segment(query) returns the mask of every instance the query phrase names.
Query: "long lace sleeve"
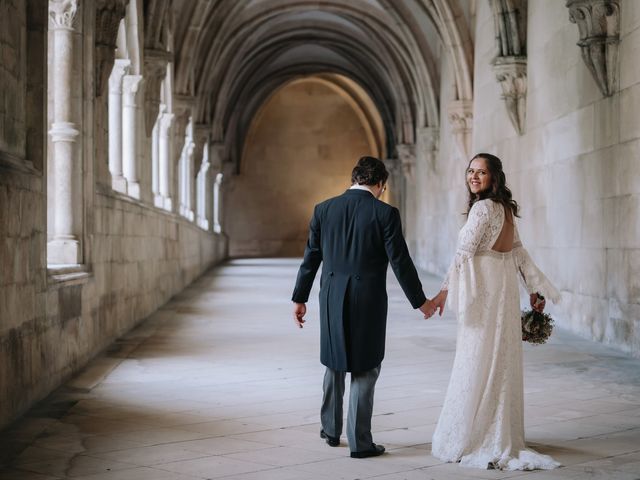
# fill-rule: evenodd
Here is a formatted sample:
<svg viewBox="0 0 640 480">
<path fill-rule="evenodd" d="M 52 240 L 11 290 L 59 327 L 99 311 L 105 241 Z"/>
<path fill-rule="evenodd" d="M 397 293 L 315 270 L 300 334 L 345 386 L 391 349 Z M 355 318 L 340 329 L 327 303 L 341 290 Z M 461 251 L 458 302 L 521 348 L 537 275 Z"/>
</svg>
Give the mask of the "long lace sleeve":
<svg viewBox="0 0 640 480">
<path fill-rule="evenodd" d="M 524 247 L 520 239 L 517 226 L 514 231 L 514 244 L 513 248 L 514 258 L 517 267 L 523 284 L 529 294 L 540 293 L 554 303 L 558 303 L 561 298 L 560 293 L 539 269 L 531 258 L 528 252 Z"/>
<path fill-rule="evenodd" d="M 459 273 L 461 268 L 464 263 L 473 257 L 485 234 L 489 225 L 490 219 L 490 214 L 486 199 L 475 203 L 469 212 L 467 221 L 461 230 L 458 238 L 458 242 L 455 255 L 440 290 L 448 290 L 452 275 Z"/>
</svg>

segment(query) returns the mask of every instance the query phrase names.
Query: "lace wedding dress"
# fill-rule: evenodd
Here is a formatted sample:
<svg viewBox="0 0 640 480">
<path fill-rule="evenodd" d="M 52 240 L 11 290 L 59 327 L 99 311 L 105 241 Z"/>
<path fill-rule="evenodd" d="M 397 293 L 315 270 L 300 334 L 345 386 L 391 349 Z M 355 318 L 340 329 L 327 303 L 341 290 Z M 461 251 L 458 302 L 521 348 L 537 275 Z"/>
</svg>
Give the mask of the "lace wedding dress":
<svg viewBox="0 0 640 480">
<path fill-rule="evenodd" d="M 515 228 L 513 250 L 505 254 L 492 250 L 501 232 L 506 218 L 504 206 L 488 199 L 476 202 L 471 209 L 466 223 L 459 233 L 457 251 L 443 287 L 449 290 L 448 303 L 458 315 L 456 354 L 446 397 L 432 441 L 432 452 L 435 457 L 448 462 L 457 462 L 470 467 L 515 470 L 552 469 L 561 465 L 550 457 L 526 448 L 524 438 L 523 379 L 520 299 L 517 276 L 522 279 L 529 293 L 538 292 L 555 302 L 559 301 L 559 293 L 535 265 L 522 245 Z"/>
</svg>

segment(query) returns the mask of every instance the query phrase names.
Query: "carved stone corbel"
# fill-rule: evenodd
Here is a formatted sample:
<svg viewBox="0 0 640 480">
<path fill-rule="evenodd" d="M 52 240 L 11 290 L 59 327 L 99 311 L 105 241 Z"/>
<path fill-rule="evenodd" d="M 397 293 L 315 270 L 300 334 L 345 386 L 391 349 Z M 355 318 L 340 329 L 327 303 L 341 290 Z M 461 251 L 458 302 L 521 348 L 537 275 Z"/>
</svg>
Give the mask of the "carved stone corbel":
<svg viewBox="0 0 640 480">
<path fill-rule="evenodd" d="M 397 144 L 396 149 L 400 163 L 400 167 L 405 178 L 409 181 L 415 181 L 415 175 L 416 151 L 414 144 Z"/>
<path fill-rule="evenodd" d="M 466 160 L 470 156 L 472 137 L 473 115 L 473 100 L 457 100 L 450 103 L 448 111 L 448 115 L 452 128 L 455 146 L 461 158 Z"/>
<path fill-rule="evenodd" d="M 114 64 L 117 38 L 120 22 L 125 17 L 127 4 L 130 0 L 97 0 L 96 7 L 95 52 L 95 94 L 97 98 L 101 96 L 107 83 Z"/>
<path fill-rule="evenodd" d="M 570 21 L 578 25 L 580 41 L 576 44 L 581 48 L 582 58 L 604 96 L 611 96 L 617 89 L 617 71 L 619 36 L 619 19 L 620 13 L 619 0 L 567 0 L 566 5 L 569 10 Z"/>
<path fill-rule="evenodd" d="M 168 64 L 171 60 L 173 55 L 169 52 L 158 50 L 145 50 L 144 65 L 145 89 L 145 132 L 148 137 L 151 135 L 155 122 L 158 116 L 161 99 L 161 83 L 166 77 Z"/>
<path fill-rule="evenodd" d="M 518 134 L 522 135 L 525 129 L 527 84 L 527 57 L 499 57 L 494 60 L 493 68 L 497 79 L 502 89 L 502 97 L 505 102 L 506 109 L 510 120 Z"/>
</svg>

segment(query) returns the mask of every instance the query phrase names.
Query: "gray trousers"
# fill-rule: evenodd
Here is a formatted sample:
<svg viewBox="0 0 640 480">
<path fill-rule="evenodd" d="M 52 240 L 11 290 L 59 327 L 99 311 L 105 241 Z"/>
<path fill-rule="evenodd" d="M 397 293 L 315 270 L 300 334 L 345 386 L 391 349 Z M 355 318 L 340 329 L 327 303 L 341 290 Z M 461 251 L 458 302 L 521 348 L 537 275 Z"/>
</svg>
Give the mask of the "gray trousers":
<svg viewBox="0 0 640 480">
<path fill-rule="evenodd" d="M 351 379 L 349 405 L 347 420 L 347 438 L 351 452 L 358 452 L 371 449 L 373 441 L 371 431 L 371 423 L 375 385 L 380 372 L 381 366 L 363 372 L 351 373 Z M 322 427 L 326 434 L 333 437 L 340 437 L 343 425 L 343 399 L 345 387 L 345 377 L 346 373 L 333 370 L 327 367 L 324 378 L 323 387 L 323 400 L 321 410 L 321 419 Z"/>
</svg>

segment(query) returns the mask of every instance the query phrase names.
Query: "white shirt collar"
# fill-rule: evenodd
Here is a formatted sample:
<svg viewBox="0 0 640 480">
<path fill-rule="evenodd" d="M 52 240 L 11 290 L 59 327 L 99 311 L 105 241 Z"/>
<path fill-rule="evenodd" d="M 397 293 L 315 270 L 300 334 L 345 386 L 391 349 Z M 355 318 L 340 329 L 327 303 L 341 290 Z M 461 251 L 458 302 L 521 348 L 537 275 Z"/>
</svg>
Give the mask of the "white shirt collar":
<svg viewBox="0 0 640 480">
<path fill-rule="evenodd" d="M 348 189 L 363 190 L 365 190 L 370 192 L 371 194 L 375 196 L 375 195 L 369 186 L 365 185 L 361 185 L 355 184 Z"/>
</svg>

